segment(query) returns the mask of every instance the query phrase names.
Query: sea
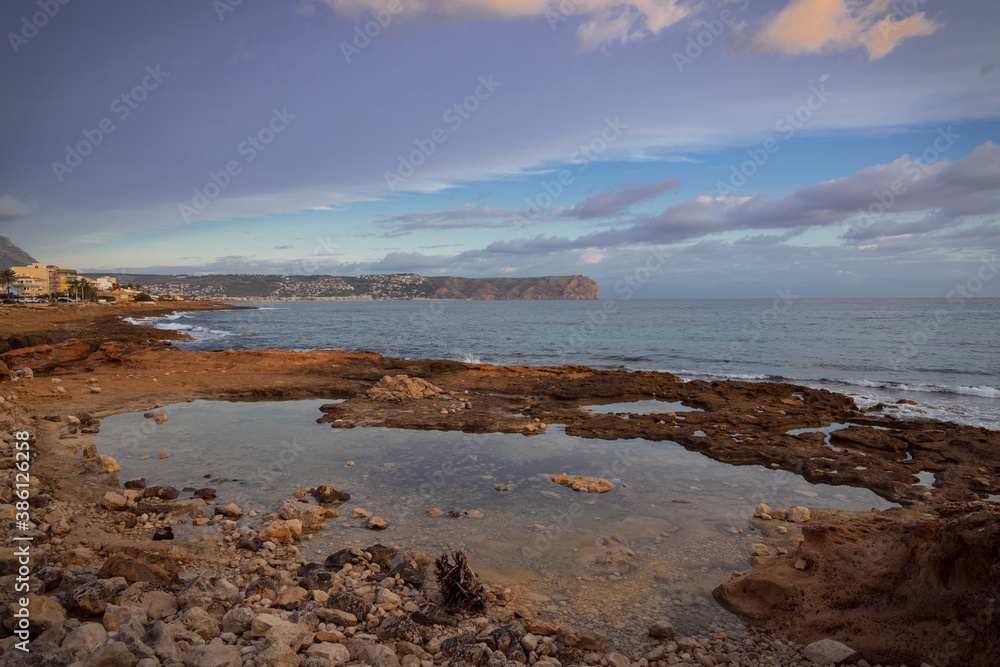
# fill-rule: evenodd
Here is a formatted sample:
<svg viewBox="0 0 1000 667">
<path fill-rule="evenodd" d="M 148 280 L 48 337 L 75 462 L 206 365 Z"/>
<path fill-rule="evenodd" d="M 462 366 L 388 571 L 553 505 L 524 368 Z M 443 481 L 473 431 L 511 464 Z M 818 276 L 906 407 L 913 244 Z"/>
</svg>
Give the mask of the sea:
<svg viewBox="0 0 1000 667">
<path fill-rule="evenodd" d="M 772 299 L 524 301 L 265 301 L 236 304 L 255 306 L 253 310 L 182 312 L 143 321 L 157 327 L 187 332 L 194 340 L 174 343 L 177 348 L 196 350 L 231 349 L 310 349 L 371 350 L 390 357 L 449 359 L 473 363 L 532 365 L 585 365 L 597 368 L 670 372 L 686 379 L 788 382 L 847 394 L 863 409 L 883 404 L 880 411 L 902 418 L 933 419 L 1000 430 L 1000 298 L 934 299 L 799 299 L 789 293 Z"/>
</svg>

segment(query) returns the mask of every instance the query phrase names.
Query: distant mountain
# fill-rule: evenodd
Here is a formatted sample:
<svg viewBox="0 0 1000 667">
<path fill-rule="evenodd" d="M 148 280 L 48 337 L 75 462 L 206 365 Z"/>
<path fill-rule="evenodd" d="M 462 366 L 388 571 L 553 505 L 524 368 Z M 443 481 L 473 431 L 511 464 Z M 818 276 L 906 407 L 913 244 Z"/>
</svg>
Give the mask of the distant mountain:
<svg viewBox="0 0 1000 667">
<path fill-rule="evenodd" d="M 9 268 L 15 266 L 26 266 L 37 261 L 22 249 L 14 244 L 5 236 L 0 236 L 0 270 Z"/>
<path fill-rule="evenodd" d="M 429 299 L 515 300 L 598 299 L 598 284 L 584 275 L 511 278 L 426 277 L 413 274 L 386 274 L 355 276 L 238 274 L 192 276 L 188 275 L 113 274 L 120 284 L 138 284 L 153 294 L 171 293 L 194 297 L 228 299 L 241 298 L 271 298 L 295 300 L 321 299 L 394 300 Z M 84 274 L 90 277 L 98 277 L 102 274 Z"/>
</svg>

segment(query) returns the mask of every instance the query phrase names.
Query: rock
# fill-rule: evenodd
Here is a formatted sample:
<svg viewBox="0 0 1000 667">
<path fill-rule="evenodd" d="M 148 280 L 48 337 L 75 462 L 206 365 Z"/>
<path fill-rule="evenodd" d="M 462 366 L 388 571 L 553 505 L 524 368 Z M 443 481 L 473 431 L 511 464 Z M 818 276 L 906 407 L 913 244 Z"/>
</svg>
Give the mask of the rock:
<svg viewBox="0 0 1000 667">
<path fill-rule="evenodd" d="M 199 607 L 189 607 L 180 615 L 179 619 L 185 628 L 206 640 L 219 636 L 221 630 L 220 623 L 203 609 Z"/>
<path fill-rule="evenodd" d="M 152 536 L 152 540 L 155 541 L 174 540 L 174 535 L 171 526 L 166 526 L 155 530 Z"/>
<path fill-rule="evenodd" d="M 587 630 L 576 632 L 564 627 L 559 627 L 556 633 L 557 640 L 566 646 L 599 653 L 605 653 L 607 649 L 607 640 L 603 635 L 591 630 Z"/>
<path fill-rule="evenodd" d="M 94 394 L 98 394 L 102 392 L 102 388 L 95 386 L 89 386 L 89 391 Z"/>
<path fill-rule="evenodd" d="M 30 643 L 30 652 L 23 652 L 15 649 L 4 652 L 3 667 L 65 667 L 73 662 L 73 655 L 68 651 L 63 650 L 53 643 L 37 640 Z"/>
<path fill-rule="evenodd" d="M 176 613 L 178 609 L 177 599 L 172 589 L 150 581 L 140 581 L 128 587 L 115 600 L 116 604 L 138 607 L 153 621 L 161 620 Z"/>
<path fill-rule="evenodd" d="M 675 636 L 675 632 L 674 628 L 670 622 L 665 620 L 661 620 L 653 624 L 649 629 L 649 636 L 652 638 L 672 640 Z"/>
<path fill-rule="evenodd" d="M 323 610 L 326 622 L 335 624 L 342 627 L 351 627 L 357 625 L 358 621 L 357 617 L 350 613 L 339 609 L 325 609 Z"/>
<path fill-rule="evenodd" d="M 78 586 L 64 594 L 66 603 L 65 605 L 68 610 L 86 615 L 99 615 L 104 613 L 106 607 L 114 600 L 117 595 L 128 587 L 127 581 L 122 576 L 105 579 L 101 579 Z"/>
<path fill-rule="evenodd" d="M 790 509 L 788 513 L 788 521 L 795 523 L 804 523 L 810 520 L 811 516 L 810 510 L 808 508 L 801 506 L 797 506 Z"/>
<path fill-rule="evenodd" d="M 116 640 L 115 642 L 100 647 L 90 654 L 85 663 L 85 667 L 130 667 L 137 665 L 135 655 L 134 657 L 125 644 Z M 158 665 L 158 660 L 152 659 Z"/>
<path fill-rule="evenodd" d="M 71 653 L 76 654 L 82 651 L 89 654 L 95 647 L 105 642 L 108 636 L 107 630 L 101 624 L 92 622 L 82 624 L 74 630 L 71 631 L 62 642 L 61 647 Z"/>
<path fill-rule="evenodd" d="M 479 641 L 476 634 L 472 633 L 464 633 L 444 639 L 441 643 L 441 650 L 446 657 L 452 657 L 462 646 L 473 645 Z"/>
<path fill-rule="evenodd" d="M 750 553 L 754 556 L 762 557 L 769 555 L 769 549 L 767 545 L 760 543 L 756 543 L 751 546 Z"/>
<path fill-rule="evenodd" d="M 351 519 L 358 520 L 363 519 L 368 517 L 367 511 L 361 508 L 354 508 L 351 513 Z"/>
<path fill-rule="evenodd" d="M 800 570 L 806 570 L 808 563 L 803 559 L 798 559 L 794 565 L 795 569 Z"/>
<path fill-rule="evenodd" d="M 334 575 L 326 566 L 318 563 L 309 563 L 298 570 L 297 573 L 300 577 L 299 581 L 299 585 L 308 591 L 328 591 L 334 583 Z"/>
<path fill-rule="evenodd" d="M 27 609 L 29 621 L 32 628 L 40 628 L 44 630 L 62 625 L 66 619 L 66 609 L 56 599 L 41 595 L 29 594 Z M 8 604 L 8 618 L 13 620 L 13 614 L 22 611 L 18 599 Z"/>
<path fill-rule="evenodd" d="M 267 522 L 263 524 L 258 528 L 257 535 L 260 540 L 274 542 L 278 544 L 291 544 L 294 540 L 291 529 L 287 526 L 285 521 L 279 519 Z"/>
<path fill-rule="evenodd" d="M 420 378 L 409 378 L 405 373 L 391 377 L 387 375 L 382 378 L 367 392 L 367 396 L 373 400 L 399 402 L 406 399 L 414 399 L 429 398 L 443 392 L 440 388 Z"/>
<path fill-rule="evenodd" d="M 120 472 L 121 468 L 120 466 L 114 458 L 105 454 L 100 454 L 97 458 L 97 462 L 100 469 L 114 476 Z"/>
<path fill-rule="evenodd" d="M 393 609 L 402 604 L 401 598 L 397 595 L 387 588 L 379 588 L 376 595 L 375 603 Z"/>
<path fill-rule="evenodd" d="M 494 641 L 496 650 L 502 652 L 508 659 L 526 662 L 526 657 L 521 646 L 521 640 L 526 634 L 524 627 L 519 623 L 515 622 L 489 632 Z"/>
<path fill-rule="evenodd" d="M 127 489 L 140 490 L 145 488 L 146 484 L 146 480 L 143 478 L 135 478 L 125 482 L 123 486 Z"/>
<path fill-rule="evenodd" d="M 122 555 L 117 554 L 112 556 L 105 562 L 98 574 L 99 578 L 104 579 L 116 577 L 122 577 L 130 584 L 142 581 L 154 581 L 166 584 L 172 583 L 179 569 L 179 563 L 163 557 L 157 558 L 155 554 L 149 554 L 149 562 L 145 562 Z"/>
<path fill-rule="evenodd" d="M 255 662 L 262 667 L 299 667 L 299 658 L 293 650 L 283 644 L 277 643 L 267 648 L 256 656 Z"/>
<path fill-rule="evenodd" d="M 278 594 L 274 601 L 273 606 L 282 609 L 297 609 L 304 601 L 308 597 L 308 592 L 305 588 L 298 586 L 290 586 L 282 589 Z"/>
<path fill-rule="evenodd" d="M 625 656 L 616 652 L 608 654 L 607 659 L 610 667 L 630 667 L 631 661 Z M 714 660 L 712 664 L 714 667 Z"/>
<path fill-rule="evenodd" d="M 236 543 L 235 548 L 238 550 L 244 550 L 254 552 L 254 553 L 260 551 L 263 547 L 263 541 L 258 537 L 248 537 L 240 540 Z"/>
<path fill-rule="evenodd" d="M 102 624 L 105 629 L 116 633 L 122 622 L 133 616 L 137 618 L 140 622 L 144 624 L 149 622 L 148 613 L 143 609 L 137 606 L 121 606 L 113 604 L 108 604 L 105 609 L 102 620 Z"/>
<path fill-rule="evenodd" d="M 256 616 L 252 610 L 246 607 L 235 607 L 223 616 L 222 623 L 222 628 L 223 632 L 230 632 L 239 635 L 250 630 L 254 619 Z"/>
<path fill-rule="evenodd" d="M 327 642 L 323 642 L 312 645 L 305 650 L 305 655 L 311 658 L 320 658 L 328 661 L 332 667 L 338 667 L 350 661 L 350 654 L 347 648 L 343 644 Z"/>
<path fill-rule="evenodd" d="M 557 626 L 551 623 L 537 619 L 528 619 L 526 625 L 526 629 L 529 633 L 541 636 L 551 636 L 557 634 Z"/>
<path fill-rule="evenodd" d="M 845 662 L 855 662 L 859 656 L 853 649 L 839 642 L 829 639 L 823 639 L 812 643 L 802 649 L 802 655 L 808 659 L 821 665 L 838 665 Z"/>
<path fill-rule="evenodd" d="M 337 551 L 327 557 L 324 563 L 325 567 L 329 568 L 338 569 L 349 563 L 356 564 L 367 562 L 363 551 L 356 548 L 345 548 Z"/>
<path fill-rule="evenodd" d="M 522 649 L 527 653 L 529 653 L 536 650 L 540 642 L 541 637 L 528 633 L 522 637 L 521 642 Z"/>
<path fill-rule="evenodd" d="M 417 645 L 422 644 L 422 639 L 420 630 L 416 623 L 407 616 L 402 614 L 398 614 L 383 619 L 376 631 L 376 635 L 380 640 L 385 641 L 391 640 L 398 641 L 405 641 Z"/>
<path fill-rule="evenodd" d="M 242 517 L 243 513 L 236 503 L 231 503 L 226 505 L 215 508 L 214 513 L 216 515 L 221 515 L 227 518 L 237 519 Z"/>
<path fill-rule="evenodd" d="M 320 485 L 312 494 L 317 502 L 325 504 L 342 503 L 350 500 L 352 496 L 348 493 L 340 491 L 333 487 L 326 485 Z"/>
<path fill-rule="evenodd" d="M 161 451 L 158 455 L 158 458 L 162 460 L 170 457 L 170 453 L 169 453 L 165 451 Z M 156 423 L 160 423 L 162 422 L 158 422 Z"/>
<path fill-rule="evenodd" d="M 764 503 L 759 503 L 756 507 L 753 514 L 754 517 L 762 518 L 768 520 L 772 519 L 772 511 L 770 507 Z"/>
<path fill-rule="evenodd" d="M 209 608 L 212 604 L 217 602 L 228 608 L 236 604 L 240 598 L 240 592 L 238 588 L 226 580 L 220 577 L 210 577 L 206 575 L 200 575 L 185 588 L 177 594 L 177 604 L 183 609 L 194 606 Z"/>
<path fill-rule="evenodd" d="M 136 617 L 131 617 L 122 622 L 119 626 L 117 633 L 117 640 L 125 644 L 130 653 L 140 658 L 151 658 L 156 657 L 156 653 L 148 643 L 149 639 L 147 632 L 142 623 Z"/>
<path fill-rule="evenodd" d="M 192 498 L 199 498 L 208 501 L 214 500 L 217 496 L 217 490 L 209 487 L 210 488 L 206 488 L 196 489 L 193 493 Z"/>
<path fill-rule="evenodd" d="M 391 563 L 397 554 L 397 549 L 379 544 L 375 544 L 366 548 L 365 552 L 371 555 L 371 562 L 378 565 L 383 572 L 388 572 L 391 568 Z"/>
<path fill-rule="evenodd" d="M 577 492 L 596 493 L 605 493 L 611 490 L 613 486 L 610 481 L 600 478 L 590 478 L 579 476 L 569 478 L 564 472 L 558 475 L 550 476 L 550 480 L 558 484 L 572 489 Z"/>
<path fill-rule="evenodd" d="M 107 491 L 104 495 L 101 501 L 101 506 L 110 511 L 120 511 L 125 509 L 128 504 L 128 499 L 124 496 L 113 491 Z"/>
<path fill-rule="evenodd" d="M 321 523 L 325 518 L 325 510 L 317 505 L 302 501 L 287 500 L 282 502 L 279 508 L 278 513 L 281 518 L 287 520 L 297 520 L 301 522 L 302 526 L 307 528 L 315 526 Z"/>
<path fill-rule="evenodd" d="M 443 514 L 443 510 L 439 508 L 433 508 L 426 510 L 426 513 L 431 516 L 439 516 Z"/>
<path fill-rule="evenodd" d="M 437 605 L 432 603 L 422 603 L 418 607 L 411 615 L 412 620 L 417 623 L 428 626 L 437 625 L 457 626 L 458 622 L 456 617 L 446 612 Z"/>
<path fill-rule="evenodd" d="M 370 530 L 381 531 L 388 527 L 389 524 L 387 520 L 377 516 L 371 516 L 366 522 L 365 526 Z"/>
<path fill-rule="evenodd" d="M 772 511 L 772 518 L 776 520 L 782 521 L 786 521 L 788 516 L 789 510 L 785 509 L 777 509 Z"/>
<path fill-rule="evenodd" d="M 426 579 L 426 569 L 424 565 L 414 560 L 405 560 L 393 567 L 389 574 L 391 576 L 398 576 L 406 583 L 416 588 L 420 588 L 424 583 Z"/>
<path fill-rule="evenodd" d="M 327 606 L 336 609 L 352 614 L 359 621 L 364 621 L 370 612 L 371 604 L 365 600 L 353 594 L 345 592 L 341 592 L 331 596 L 327 602 Z"/>
<path fill-rule="evenodd" d="M 490 656 L 486 647 L 482 645 L 473 644 L 461 646 L 454 654 L 449 664 L 461 667 L 485 667 L 488 663 Z M 497 653 L 498 656 L 503 654 Z"/>
<path fill-rule="evenodd" d="M 240 651 L 237 647 L 218 644 L 206 644 L 194 648 L 185 654 L 182 661 L 185 667 L 242 667 L 243 663 Z"/>
<path fill-rule="evenodd" d="M 303 526 L 302 522 L 297 519 L 290 519 L 284 521 L 285 526 L 288 530 L 293 540 L 299 540 L 302 534 Z"/>
<path fill-rule="evenodd" d="M 153 413 L 152 417 L 154 421 L 158 424 L 162 424 L 168 420 L 168 416 L 162 411 L 157 412 Z"/>
<path fill-rule="evenodd" d="M 312 644 L 314 633 L 301 624 L 280 620 L 267 630 L 264 636 L 264 646 L 268 647 L 277 643 L 289 647 L 295 654 L 302 648 Z"/>
</svg>

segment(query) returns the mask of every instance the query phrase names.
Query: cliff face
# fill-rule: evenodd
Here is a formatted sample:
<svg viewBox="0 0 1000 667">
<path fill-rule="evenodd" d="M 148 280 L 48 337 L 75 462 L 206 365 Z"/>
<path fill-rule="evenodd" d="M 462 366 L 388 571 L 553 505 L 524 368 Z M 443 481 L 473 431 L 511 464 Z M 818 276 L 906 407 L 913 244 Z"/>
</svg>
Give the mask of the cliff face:
<svg viewBox="0 0 1000 667">
<path fill-rule="evenodd" d="M 598 299 L 598 286 L 596 282 L 582 274 L 575 276 L 551 276 L 532 278 L 491 278 L 479 279 L 452 277 L 429 278 L 434 288 L 434 298 L 450 299 L 499 300 L 544 300 L 567 299 Z"/>
<path fill-rule="evenodd" d="M 16 266 L 25 266 L 35 262 L 35 259 L 22 249 L 14 244 L 5 236 L 0 236 L 0 270 Z"/>
</svg>

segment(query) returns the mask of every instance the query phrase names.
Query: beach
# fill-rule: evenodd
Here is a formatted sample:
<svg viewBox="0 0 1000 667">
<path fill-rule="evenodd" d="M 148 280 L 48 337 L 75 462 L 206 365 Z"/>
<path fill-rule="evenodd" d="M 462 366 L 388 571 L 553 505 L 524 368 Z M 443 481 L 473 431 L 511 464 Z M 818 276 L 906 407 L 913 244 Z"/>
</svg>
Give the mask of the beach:
<svg viewBox="0 0 1000 667">
<path fill-rule="evenodd" d="M 32 525 L 22 532 L 6 514 L 5 574 L 16 577 L 15 531 L 32 537 L 32 639 L 50 644 L 51 664 L 242 664 L 321 665 L 363 660 L 369 664 L 584 664 L 809 664 L 835 641 L 851 649 L 836 659 L 840 664 L 987 665 L 1000 649 L 996 604 L 997 496 L 1000 492 L 1000 433 L 969 425 L 896 417 L 881 410 L 865 411 L 844 394 L 789 383 L 683 379 L 665 372 L 592 369 L 584 365 L 500 366 L 443 359 L 398 359 L 367 351 L 303 350 L 183 350 L 169 343 L 187 340 L 187 334 L 124 321 L 228 306 L 204 302 L 4 308 L 0 428 L 5 434 L 5 474 L 15 476 L 17 441 L 30 443 Z M 368 506 L 357 518 L 324 477 L 304 479 L 279 505 L 251 516 L 227 498 L 224 484 L 209 493 L 157 489 L 157 478 L 133 483 L 117 475 L 123 466 L 94 445 L 102 421 L 123 413 L 149 412 L 151 423 L 166 405 L 197 401 L 285 401 L 326 398 L 316 417 L 324 427 L 341 431 L 378 428 L 536 437 L 558 429 L 583 440 L 669 442 L 723 464 L 785 471 L 813 484 L 868 489 L 892 507 L 862 512 L 809 506 L 770 507 L 764 499 L 745 520 L 753 535 L 736 536 L 747 565 L 713 590 L 714 600 L 744 622 L 694 636 L 676 633 L 668 617 L 640 629 L 646 644 L 622 643 L 591 627 L 574 626 L 513 582 L 485 582 L 485 609 L 434 618 L 430 605 L 442 605 L 430 564 L 439 554 L 414 552 L 411 544 L 393 543 L 393 507 Z M 392 549 L 307 554 L 309 541 L 346 528 Z M 612 540 L 594 558 L 627 561 L 635 550 Z M 565 492 L 610 503 L 623 485 L 612 480 L 609 493 Z M 630 402 L 656 400 L 673 409 L 629 409 Z M 13 658 L 16 636 L 3 640 L 5 665 Z M 225 461 L 213 461 L 214 477 L 227 476 Z M 4 626 L 13 627 L 15 600 L 10 603 Z M 153 540 L 174 525 L 179 537 Z M 617 406 L 607 412 L 582 407 L 601 403 Z M 630 568 L 616 567 L 612 574 L 627 579 Z M 390 519 L 385 533 L 373 517 Z"/>
</svg>

